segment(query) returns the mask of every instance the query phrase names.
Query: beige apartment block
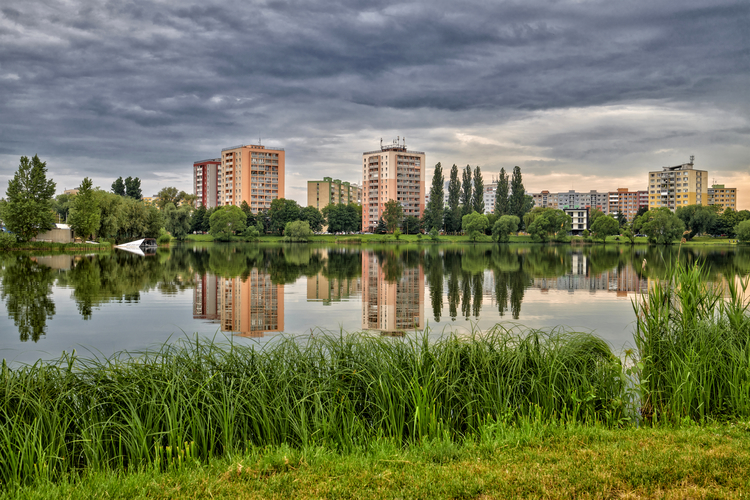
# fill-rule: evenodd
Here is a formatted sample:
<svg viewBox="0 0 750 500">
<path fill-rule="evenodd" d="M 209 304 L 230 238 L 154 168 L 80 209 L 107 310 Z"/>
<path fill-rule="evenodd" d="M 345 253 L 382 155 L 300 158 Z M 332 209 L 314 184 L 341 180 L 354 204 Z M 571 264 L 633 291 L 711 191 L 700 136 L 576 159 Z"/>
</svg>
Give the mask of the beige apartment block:
<svg viewBox="0 0 750 500">
<path fill-rule="evenodd" d="M 691 155 L 690 163 L 662 168 L 662 171 L 649 171 L 648 176 L 649 210 L 668 206 L 673 211 L 678 207 L 695 204 L 702 205 L 708 205 L 709 198 L 708 193 L 708 171 L 694 169 L 694 159 Z"/>
<path fill-rule="evenodd" d="M 357 183 L 343 182 L 338 179 L 333 179 L 330 177 L 325 177 L 320 181 L 308 181 L 307 196 L 307 206 L 311 206 L 315 207 L 319 210 L 330 204 L 345 204 L 354 203 L 361 204 L 362 200 L 362 189 Z"/>
<path fill-rule="evenodd" d="M 363 231 L 373 232 L 384 210 L 385 204 L 390 200 L 395 200 L 402 205 L 404 216 L 412 216 L 421 217 L 425 207 L 425 152 L 408 151 L 404 139 L 401 143 L 400 138 L 389 145 L 383 145 L 381 139 L 381 146 L 379 150 L 363 153 L 362 220 Z"/>
<path fill-rule="evenodd" d="M 728 188 L 721 184 L 715 184 L 710 188 L 708 190 L 708 205 L 718 205 L 722 207 L 723 210 L 730 208 L 737 211 L 737 188 Z"/>
<path fill-rule="evenodd" d="M 250 144 L 224 148 L 221 153 L 221 164 L 218 176 L 218 206 L 229 205 L 241 206 L 243 200 L 247 202 L 253 213 L 270 209 L 271 201 L 284 197 L 285 181 L 285 152 L 283 148 L 271 148 L 261 145 Z"/>
<path fill-rule="evenodd" d="M 388 280 L 384 268 L 386 262 L 381 260 L 377 255 L 371 252 L 362 252 L 362 330 L 378 330 L 387 334 L 402 334 L 409 330 L 421 329 L 425 328 L 424 301 L 425 288 L 424 283 L 424 273 L 421 266 L 404 268 L 402 273 L 398 276 Z"/>
</svg>

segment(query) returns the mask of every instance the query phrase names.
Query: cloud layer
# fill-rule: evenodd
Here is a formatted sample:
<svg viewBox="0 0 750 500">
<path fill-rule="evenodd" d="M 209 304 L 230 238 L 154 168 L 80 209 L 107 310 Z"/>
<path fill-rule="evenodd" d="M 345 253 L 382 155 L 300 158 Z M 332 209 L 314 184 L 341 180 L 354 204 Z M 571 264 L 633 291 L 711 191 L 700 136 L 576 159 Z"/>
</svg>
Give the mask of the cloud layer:
<svg viewBox="0 0 750 500">
<path fill-rule="evenodd" d="M 288 197 L 303 201 L 305 181 L 327 175 L 358 181 L 360 154 L 397 135 L 406 136 L 408 145 L 428 153 L 428 163 L 480 164 L 486 173 L 521 165 L 529 190 L 643 188 L 648 170 L 684 162 L 694 153 L 697 167 L 709 170 L 712 178 L 744 189 L 740 203 L 750 209 L 750 40 L 750 3 L 708 0 L 607 2 L 587 1 L 465 2 L 218 2 L 10 0 L 0 8 L 0 190 L 18 166 L 18 156 L 38 153 L 47 162 L 59 188 L 76 186 L 84 175 L 106 188 L 118 175 L 139 175 L 148 193 L 168 184 L 190 189 L 192 161 L 217 156 L 221 147 L 258 141 L 287 148 Z"/>
</svg>

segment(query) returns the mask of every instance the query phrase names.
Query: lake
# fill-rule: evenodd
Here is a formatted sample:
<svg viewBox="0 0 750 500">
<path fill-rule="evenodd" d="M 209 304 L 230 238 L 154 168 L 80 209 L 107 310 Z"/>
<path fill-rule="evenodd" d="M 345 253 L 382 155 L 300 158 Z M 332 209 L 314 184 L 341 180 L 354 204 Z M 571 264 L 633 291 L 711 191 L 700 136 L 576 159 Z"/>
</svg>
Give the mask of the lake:
<svg viewBox="0 0 750 500">
<path fill-rule="evenodd" d="M 618 350 L 631 344 L 634 316 L 631 301 L 665 275 L 668 261 L 703 262 L 708 269 L 709 281 L 725 289 L 727 280 L 750 274 L 750 248 L 695 247 L 527 245 L 454 245 L 432 244 L 337 246 L 293 244 L 182 244 L 143 257 L 117 250 L 105 254 L 75 255 L 0 254 L 0 357 L 15 363 L 57 358 L 63 351 L 77 350 L 81 355 L 109 355 L 117 351 L 144 349 L 194 333 L 207 338 L 230 338 L 236 342 L 263 342 L 283 333 L 298 335 L 319 331 L 346 331 L 371 330 L 386 335 L 408 335 L 428 327 L 435 337 L 448 330 L 463 332 L 488 329 L 498 323 L 548 329 L 558 326 L 594 332 Z"/>
</svg>

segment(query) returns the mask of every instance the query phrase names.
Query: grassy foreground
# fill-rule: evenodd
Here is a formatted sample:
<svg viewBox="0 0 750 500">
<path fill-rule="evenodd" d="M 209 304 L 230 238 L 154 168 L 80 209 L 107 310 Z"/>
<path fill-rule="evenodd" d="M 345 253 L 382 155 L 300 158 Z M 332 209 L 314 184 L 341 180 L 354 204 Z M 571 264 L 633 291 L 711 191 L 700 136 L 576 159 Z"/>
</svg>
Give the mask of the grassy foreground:
<svg viewBox="0 0 750 500">
<path fill-rule="evenodd" d="M 356 498 L 366 499 L 399 498 L 443 499 L 456 498 L 498 499 L 517 498 L 744 498 L 750 494 L 750 427 L 746 424 L 701 427 L 695 426 L 608 430 L 597 426 L 558 426 L 528 422 L 521 425 L 487 427 L 476 440 L 460 444 L 440 439 L 427 441 L 404 448 L 387 441 L 375 443 L 365 450 L 337 453 L 325 448 L 294 449 L 284 446 L 249 449 L 234 456 L 211 460 L 207 465 L 189 463 L 165 472 L 145 469 L 132 473 L 90 472 L 72 482 L 71 478 L 57 483 L 45 483 L 0 494 L 0 498 L 58 499 L 65 498 L 147 498 L 152 499 L 253 498 Z"/>
</svg>

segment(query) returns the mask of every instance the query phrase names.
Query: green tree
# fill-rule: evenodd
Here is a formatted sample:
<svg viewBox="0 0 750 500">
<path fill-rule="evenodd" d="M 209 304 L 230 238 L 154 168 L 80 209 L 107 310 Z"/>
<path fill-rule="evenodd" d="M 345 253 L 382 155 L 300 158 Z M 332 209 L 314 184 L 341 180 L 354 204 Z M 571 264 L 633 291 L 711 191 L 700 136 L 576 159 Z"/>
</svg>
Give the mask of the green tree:
<svg viewBox="0 0 750 500">
<path fill-rule="evenodd" d="M 121 196 L 125 196 L 126 192 L 126 187 L 122 177 L 120 176 L 112 183 L 111 188 L 112 192 L 117 195 Z"/>
<path fill-rule="evenodd" d="M 508 204 L 508 214 L 517 216 L 520 220 L 524 220 L 524 216 L 527 211 L 528 203 L 526 199 L 526 194 L 522 179 L 521 168 L 515 165 L 512 176 L 510 187 L 511 192 Z"/>
<path fill-rule="evenodd" d="M 647 235 L 650 242 L 659 244 L 668 245 L 673 243 L 675 239 L 680 238 L 684 230 L 684 224 L 668 207 L 661 207 L 653 210 L 650 210 L 634 221 L 633 227 L 637 231 Z"/>
<path fill-rule="evenodd" d="M 310 229 L 314 232 L 318 232 L 322 231 L 323 224 L 325 223 L 325 219 L 320 210 L 313 206 L 308 206 L 300 209 L 300 220 L 307 222 Z"/>
<path fill-rule="evenodd" d="M 706 233 L 719 223 L 719 218 L 714 207 L 698 205 L 688 205 L 683 207 L 679 207 L 675 210 L 675 214 L 683 223 L 690 232 L 687 236 L 688 239 L 691 239 L 698 234 Z"/>
<path fill-rule="evenodd" d="M 59 221 L 63 223 L 66 222 L 72 205 L 72 202 L 76 195 L 71 194 L 67 194 L 63 193 L 55 197 L 52 203 L 53 210 L 56 212 Z"/>
<path fill-rule="evenodd" d="M 566 214 L 561 210 L 544 207 L 536 207 L 524 216 L 524 220 L 527 232 L 531 235 L 534 241 L 546 242 L 554 235 L 561 239 L 570 231 L 572 223 L 571 217 Z"/>
<path fill-rule="evenodd" d="M 458 175 L 458 168 L 456 164 L 454 164 L 451 169 L 448 191 L 448 197 L 449 209 L 446 218 L 446 231 L 453 233 L 455 233 L 460 230 L 462 213 L 460 204 L 461 190 L 461 184 Z"/>
<path fill-rule="evenodd" d="M 49 229 L 54 224 L 55 215 L 52 209 L 52 199 L 54 195 L 56 184 L 51 179 L 47 181 L 46 172 L 47 174 L 46 162 L 42 162 L 36 154 L 31 160 L 25 156 L 21 156 L 19 168 L 9 182 L 6 194 L 6 202 L 3 212 L 3 220 L 8 230 L 14 233 L 19 241 L 24 242 L 33 238 L 38 234 Z"/>
<path fill-rule="evenodd" d="M 605 215 L 603 211 L 598 208 L 592 206 L 589 217 L 589 222 L 591 226 L 596 220 L 598 218 L 601 216 Z"/>
<path fill-rule="evenodd" d="M 156 204 L 160 209 L 164 210 L 166 206 L 170 203 L 177 206 L 182 199 L 185 193 L 180 191 L 175 187 L 164 187 L 159 191 L 157 195 Z"/>
<path fill-rule="evenodd" d="M 220 241 L 230 241 L 232 234 L 241 233 L 246 229 L 246 216 L 239 206 L 232 205 L 228 205 L 218 208 L 210 217 L 210 234 L 216 239 Z"/>
<path fill-rule="evenodd" d="M 616 218 L 619 227 L 622 227 L 626 225 L 628 221 L 626 215 L 622 212 L 618 212 L 615 218 Z"/>
<path fill-rule="evenodd" d="M 619 224 L 617 220 L 611 216 L 607 215 L 603 215 L 598 217 L 590 227 L 590 230 L 592 237 L 600 239 L 606 243 L 606 238 L 609 236 L 619 234 Z"/>
<path fill-rule="evenodd" d="M 624 229 L 623 233 L 622 233 L 624 237 L 628 239 L 632 246 L 635 242 L 635 236 L 631 228 L 630 229 L 629 227 Z"/>
<path fill-rule="evenodd" d="M 480 167 L 476 166 L 474 173 L 474 182 L 472 202 L 472 209 L 480 214 L 484 214 L 485 210 L 484 195 L 484 188 L 483 179 Z"/>
<path fill-rule="evenodd" d="M 503 215 L 493 224 L 492 231 L 493 239 L 499 243 L 505 243 L 509 241 L 510 234 L 516 232 L 520 223 L 518 217 L 511 215 Z"/>
<path fill-rule="evenodd" d="M 750 220 L 746 220 L 741 222 L 734 228 L 734 232 L 739 240 L 744 243 L 750 243 Z"/>
<path fill-rule="evenodd" d="M 430 200 L 426 208 L 425 215 L 425 230 L 429 231 L 433 226 L 439 230 L 442 229 L 443 223 L 444 201 L 444 180 L 442 172 L 442 167 L 439 161 L 435 166 L 430 192 Z"/>
<path fill-rule="evenodd" d="M 386 234 L 388 230 L 387 226 L 385 222 L 382 217 L 381 217 L 378 222 L 377 226 L 375 227 L 374 232 L 376 234 Z"/>
<path fill-rule="evenodd" d="M 483 214 L 480 214 L 476 212 L 465 215 L 462 219 L 462 228 L 465 234 L 466 234 L 475 242 L 479 236 L 483 235 L 489 224 L 487 217 Z"/>
<path fill-rule="evenodd" d="M 289 241 L 298 242 L 307 242 L 313 234 L 308 222 L 303 220 L 298 220 L 287 223 L 284 231 L 285 239 Z"/>
<path fill-rule="evenodd" d="M 141 181 L 138 177 L 133 178 L 128 176 L 124 181 L 125 186 L 126 190 L 126 196 L 135 200 L 142 200 Z"/>
<path fill-rule="evenodd" d="M 189 206 L 185 205 L 177 207 L 172 203 L 168 203 L 164 209 L 165 225 L 166 230 L 171 234 L 174 239 L 181 240 L 185 239 L 190 229 L 191 223 L 191 210 Z"/>
<path fill-rule="evenodd" d="M 270 218 L 270 226 L 271 231 L 281 235 L 286 226 L 286 224 L 300 219 L 300 207 L 296 201 L 283 198 L 279 198 L 272 201 L 270 209 L 268 214 Z"/>
<path fill-rule="evenodd" d="M 420 232 L 421 226 L 419 219 L 415 216 L 409 215 L 404 218 L 402 224 L 403 234 L 416 234 Z"/>
<path fill-rule="evenodd" d="M 403 206 L 395 200 L 391 199 L 385 203 L 384 211 L 382 216 L 389 231 L 392 232 L 399 226 L 403 217 Z"/>
<path fill-rule="evenodd" d="M 462 182 L 461 202 L 462 208 L 462 216 L 468 215 L 472 210 L 472 169 L 468 164 L 463 171 Z"/>
<path fill-rule="evenodd" d="M 197 209 L 193 211 L 191 218 L 190 227 L 190 232 L 203 232 L 203 227 L 204 219 L 206 215 L 207 211 L 206 207 L 204 205 L 200 205 Z"/>
<path fill-rule="evenodd" d="M 499 217 L 509 214 L 509 187 L 508 176 L 504 168 L 501 168 L 500 176 L 498 182 L 495 194 L 495 204 L 494 213 Z"/>
<path fill-rule="evenodd" d="M 96 196 L 92 186 L 92 181 L 87 177 L 82 180 L 78 193 L 73 200 L 69 218 L 69 222 L 75 233 L 85 240 L 92 238 L 94 234 L 100 226 L 101 212 L 98 202 L 98 196 Z"/>
</svg>

